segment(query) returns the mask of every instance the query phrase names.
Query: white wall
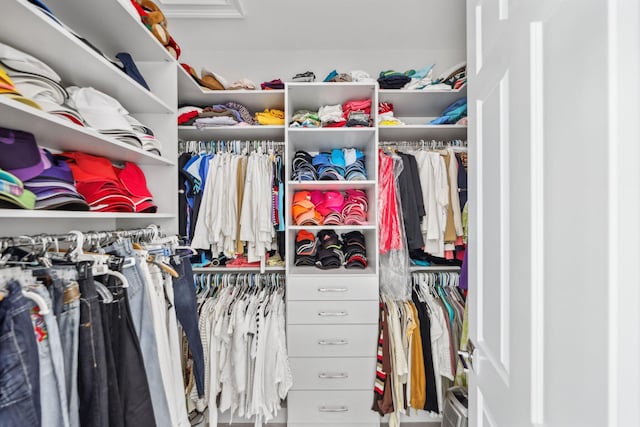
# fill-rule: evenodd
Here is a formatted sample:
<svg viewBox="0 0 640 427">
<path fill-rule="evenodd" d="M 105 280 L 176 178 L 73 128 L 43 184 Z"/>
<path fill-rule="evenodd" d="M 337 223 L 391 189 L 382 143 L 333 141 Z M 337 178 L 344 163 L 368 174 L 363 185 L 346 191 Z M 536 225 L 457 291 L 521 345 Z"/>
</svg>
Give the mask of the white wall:
<svg viewBox="0 0 640 427">
<path fill-rule="evenodd" d="M 181 62 L 187 62 L 199 71 L 204 65 L 231 81 L 246 77 L 257 83 L 277 78 L 288 81 L 294 74 L 310 70 L 321 80 L 334 68 L 342 73 L 361 68 L 376 77 L 380 70 L 421 68 L 433 62 L 438 73 L 465 58 L 465 2 L 461 0 L 328 0 L 321 2 L 296 2 L 289 0 L 245 0 L 242 5 L 246 16 L 242 19 L 185 19 L 171 18 L 168 25 L 171 33 L 182 48 Z"/>
</svg>

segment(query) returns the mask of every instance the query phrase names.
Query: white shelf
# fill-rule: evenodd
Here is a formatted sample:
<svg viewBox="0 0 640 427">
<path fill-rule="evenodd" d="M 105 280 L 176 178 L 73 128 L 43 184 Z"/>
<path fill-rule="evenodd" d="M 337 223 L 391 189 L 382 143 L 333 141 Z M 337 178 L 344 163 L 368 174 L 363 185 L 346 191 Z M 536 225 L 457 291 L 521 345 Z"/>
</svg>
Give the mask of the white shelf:
<svg viewBox="0 0 640 427">
<path fill-rule="evenodd" d="M 397 117 L 439 117 L 444 109 L 459 99 L 467 96 L 467 89 L 465 87 L 457 91 L 446 91 L 440 90 L 436 91 L 412 90 L 379 90 L 379 102 L 388 102 L 393 104 L 394 108 L 394 115 Z"/>
<path fill-rule="evenodd" d="M 330 190 L 328 191 L 336 190 L 343 191 L 347 189 L 366 189 L 375 187 L 377 181 L 369 180 L 364 181 L 288 181 L 287 185 L 289 189 L 294 191 L 305 190 Z"/>
<path fill-rule="evenodd" d="M 228 126 L 208 127 L 200 129 L 194 126 L 178 126 L 178 137 L 184 140 L 256 140 L 258 139 L 263 140 L 284 141 L 284 126 Z"/>
<path fill-rule="evenodd" d="M 444 266 L 440 265 L 422 266 L 410 265 L 409 269 L 411 273 L 412 272 L 452 272 L 459 272 L 461 269 L 461 267 L 455 266 Z"/>
<path fill-rule="evenodd" d="M 39 145 L 50 149 L 62 151 L 80 151 L 90 154 L 106 157 L 112 160 L 129 161 L 140 164 L 153 165 L 174 165 L 174 162 L 112 138 L 102 135 L 93 129 L 79 126 L 63 118 L 42 111 L 5 97 L 0 97 L 0 126 L 26 131 L 33 133 Z"/>
<path fill-rule="evenodd" d="M 128 52 L 136 62 L 140 61 L 161 62 L 159 61 L 175 62 L 175 60 L 138 18 L 133 17 L 118 0 L 90 2 L 91 12 L 87 13 L 87 2 L 83 0 L 47 0 L 46 4 L 59 19 L 79 34 L 87 38 L 108 56 L 113 57 L 119 52 L 124 51 Z"/>
<path fill-rule="evenodd" d="M 299 230 L 306 230 L 312 232 L 316 232 L 322 230 L 334 230 L 338 231 L 359 230 L 375 230 L 379 227 L 375 224 L 369 224 L 365 225 L 321 225 L 317 226 L 293 225 L 288 226 L 288 229 L 296 231 Z"/>
<path fill-rule="evenodd" d="M 235 273 L 241 272 L 256 273 L 260 273 L 260 267 L 194 267 L 193 270 L 194 273 L 212 273 L 219 272 L 226 273 L 224 272 Z M 286 269 L 285 266 L 265 266 L 265 272 L 269 273 L 274 272 L 285 272 Z"/>
<path fill-rule="evenodd" d="M 3 4 L 3 16 L 12 18 L 5 19 L 0 27 L 0 40 L 16 48 L 24 51 L 45 62 L 61 76 L 65 85 L 91 86 L 115 98 L 131 113 L 157 113 L 170 114 L 175 110 L 154 94 L 145 89 L 123 72 L 78 39 L 64 29 L 26 0 L 12 0 Z M 118 23 L 110 23 L 116 27 Z"/>
<path fill-rule="evenodd" d="M 409 96 L 417 94 L 466 94 L 466 85 L 462 88 L 457 90 L 436 88 L 430 89 L 413 89 L 409 90 L 401 89 L 379 89 L 379 92 L 381 100 L 387 96 L 394 95 L 400 95 L 402 96 L 407 95 Z"/>
<path fill-rule="evenodd" d="M 379 126 L 379 141 L 398 141 L 437 140 L 467 139 L 467 126 L 457 125 L 435 125 L 425 124 L 421 125 L 413 124 L 390 126 Z"/>
<path fill-rule="evenodd" d="M 375 269 L 370 265 L 363 269 L 348 269 L 343 267 L 332 269 L 324 270 L 314 266 L 297 266 L 293 265 L 289 267 L 289 275 L 302 275 L 305 277 L 320 275 L 324 276 L 328 275 L 357 276 L 367 276 L 369 277 L 377 275 Z"/>
<path fill-rule="evenodd" d="M 114 219 L 143 219 L 147 220 L 162 219 L 174 219 L 177 215 L 158 213 L 135 213 L 103 212 L 73 211 L 49 210 L 36 210 L 14 209 L 0 209 L 0 218 L 43 219 L 72 219 L 91 220 Z"/>
<path fill-rule="evenodd" d="M 269 108 L 284 110 L 284 90 L 211 90 L 202 87 L 186 72 L 182 66 L 178 65 L 178 101 L 179 105 L 193 105 L 202 107 L 207 105 L 222 104 L 231 101 L 241 103 L 253 113 Z"/>
<path fill-rule="evenodd" d="M 371 133 L 375 132 L 375 127 L 346 127 L 332 128 L 328 127 L 320 128 L 291 128 L 291 126 L 288 130 L 290 134 L 309 133 Z"/>
</svg>

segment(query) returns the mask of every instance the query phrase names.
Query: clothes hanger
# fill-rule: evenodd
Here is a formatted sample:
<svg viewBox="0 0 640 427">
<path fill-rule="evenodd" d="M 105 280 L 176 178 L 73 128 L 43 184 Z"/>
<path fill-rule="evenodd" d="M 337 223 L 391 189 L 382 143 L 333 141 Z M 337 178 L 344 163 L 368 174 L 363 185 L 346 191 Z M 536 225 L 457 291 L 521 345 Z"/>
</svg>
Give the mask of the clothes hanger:
<svg viewBox="0 0 640 427">
<path fill-rule="evenodd" d="M 0 288 L 2 288 L 3 296 L 6 292 L 6 286 L 9 281 L 16 280 L 21 286 L 21 292 L 23 296 L 33 301 L 38 306 L 40 315 L 45 315 L 50 313 L 50 310 L 44 298 L 37 293 L 24 288 L 27 284 L 36 282 L 35 281 L 30 271 L 25 271 L 18 267 L 8 267 L 0 270 Z"/>
</svg>

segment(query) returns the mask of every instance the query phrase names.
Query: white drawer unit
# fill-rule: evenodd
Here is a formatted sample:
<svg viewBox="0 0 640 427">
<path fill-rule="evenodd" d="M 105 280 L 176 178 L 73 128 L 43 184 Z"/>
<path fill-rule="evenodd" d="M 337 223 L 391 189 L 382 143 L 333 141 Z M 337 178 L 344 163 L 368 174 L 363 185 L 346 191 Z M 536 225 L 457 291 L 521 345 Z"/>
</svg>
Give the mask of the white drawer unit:
<svg viewBox="0 0 640 427">
<path fill-rule="evenodd" d="M 289 357 L 371 357 L 376 354 L 378 328 L 376 324 L 361 325 L 289 325 L 287 333 L 289 353 Z"/>
<path fill-rule="evenodd" d="M 377 324 L 378 320 L 378 301 L 290 301 L 287 307 L 287 320 L 289 324 L 373 324 Z"/>
<path fill-rule="evenodd" d="M 297 275 L 289 275 L 287 279 L 287 297 L 289 301 L 294 301 L 349 300 L 368 300 L 377 301 L 379 300 L 377 277 L 360 275 L 331 276 L 311 275 L 307 276 Z"/>
<path fill-rule="evenodd" d="M 292 390 L 373 390 L 375 377 L 376 359 L 371 357 L 368 358 L 291 358 L 290 363 L 294 380 Z"/>
<path fill-rule="evenodd" d="M 379 415 L 371 409 L 373 398 L 373 389 L 358 391 L 291 391 L 288 396 L 288 423 L 323 423 L 341 425 L 356 423 L 379 423 Z"/>
</svg>

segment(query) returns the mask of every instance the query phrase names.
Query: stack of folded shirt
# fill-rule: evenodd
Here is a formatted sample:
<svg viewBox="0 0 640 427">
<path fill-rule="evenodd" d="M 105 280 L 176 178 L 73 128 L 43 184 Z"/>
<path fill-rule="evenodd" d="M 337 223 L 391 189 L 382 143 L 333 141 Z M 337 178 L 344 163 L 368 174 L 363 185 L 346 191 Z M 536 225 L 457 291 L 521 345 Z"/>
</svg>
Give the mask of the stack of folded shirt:
<svg viewBox="0 0 640 427">
<path fill-rule="evenodd" d="M 367 127 L 371 126 L 371 122 L 370 118 L 371 112 L 371 99 L 364 99 L 362 100 L 355 100 L 344 103 L 342 107 L 343 111 L 343 117 L 347 120 L 346 125 L 348 127 Z"/>
<path fill-rule="evenodd" d="M 280 79 L 274 79 L 274 80 L 266 82 L 261 83 L 261 86 L 262 90 L 267 90 L 284 89 L 285 87 L 284 82 Z"/>
<path fill-rule="evenodd" d="M 161 156 L 160 143 L 155 137 L 153 130 L 147 126 L 141 123 L 136 119 L 134 117 L 127 115 L 126 118 L 130 124 L 133 131 L 141 141 L 143 150 L 154 153 Z"/>
<path fill-rule="evenodd" d="M 300 230 L 296 237 L 295 249 L 296 253 L 294 262 L 296 266 L 312 266 L 316 264 L 317 250 L 317 242 L 315 236 L 311 232 L 304 230 Z"/>
<path fill-rule="evenodd" d="M 78 152 L 66 152 L 57 156 L 67 162 L 72 172 L 78 192 L 83 195 L 89 204 L 91 211 L 110 212 L 138 212 L 153 213 L 157 211 L 157 207 L 153 203 L 152 196 L 147 187 L 145 176 L 142 171 L 136 164 L 126 161 L 122 167 L 116 167 L 108 159 Z"/>
<path fill-rule="evenodd" d="M 378 82 L 381 89 L 400 89 L 404 87 L 407 83 L 411 82 L 411 77 L 407 76 L 406 74 L 391 70 L 381 71 L 379 75 Z"/>
<path fill-rule="evenodd" d="M 342 211 L 343 221 L 345 225 L 363 225 L 367 223 L 368 200 L 366 194 L 363 190 L 349 189 L 346 192 L 345 203 Z"/>
<path fill-rule="evenodd" d="M 347 73 L 338 73 L 337 70 L 333 70 L 325 77 L 324 82 L 375 82 L 375 80 L 371 78 L 369 74 L 364 71 L 360 70 L 354 70 Z"/>
<path fill-rule="evenodd" d="M 309 153 L 300 150 L 295 153 L 292 163 L 292 174 L 291 179 L 295 181 L 314 181 L 318 179 L 318 175 L 316 170 L 312 163 L 313 157 Z"/>
<path fill-rule="evenodd" d="M 407 90 L 420 90 L 424 89 L 433 84 L 433 80 L 432 75 L 434 64 L 431 64 L 419 70 L 410 70 L 404 73 L 411 79 L 402 89 Z"/>
<path fill-rule="evenodd" d="M 194 106 L 183 106 L 178 109 L 178 125 L 189 126 L 193 124 L 199 115 L 203 110 L 202 108 Z"/>
<path fill-rule="evenodd" d="M 362 190 L 349 189 L 344 193 L 337 191 L 301 191 L 294 193 L 292 209 L 293 222 L 297 225 L 365 225 L 367 222 L 367 213 L 368 205 L 366 193 Z"/>
<path fill-rule="evenodd" d="M 14 209 L 18 208 L 23 209 L 33 209 L 35 205 L 36 196 L 30 191 L 24 188 L 23 182 L 16 176 L 4 170 L 0 169 L 0 209 Z"/>
<path fill-rule="evenodd" d="M 315 81 L 316 77 L 314 73 L 310 71 L 306 71 L 308 72 L 299 73 L 295 75 L 292 77 L 292 81 L 297 82 L 311 82 Z"/>
<path fill-rule="evenodd" d="M 318 241 L 318 245 L 316 267 L 323 269 L 336 269 L 341 267 L 344 263 L 344 256 L 341 242 L 337 234 L 334 230 L 320 230 L 317 235 Z"/>
<path fill-rule="evenodd" d="M 79 112 L 87 124 L 89 126 L 97 130 L 100 134 L 111 136 L 127 144 L 142 148 L 143 144 L 137 133 L 133 129 L 127 117 L 129 112 L 114 98 L 91 87 L 81 87 L 73 86 L 66 88 L 70 96 L 69 104 Z"/>
<path fill-rule="evenodd" d="M 33 101 L 42 109 L 47 112 L 64 118 L 78 125 L 84 125 L 81 115 L 67 104 L 69 95 L 62 85 L 60 76 L 46 64 L 33 56 L 7 45 L 0 43 L 0 63 L 21 95 Z"/>
<path fill-rule="evenodd" d="M 430 121 L 430 124 L 458 124 L 462 119 L 466 118 L 467 114 L 467 101 L 466 96 L 456 101 L 447 107 L 439 117 Z"/>
<path fill-rule="evenodd" d="M 384 102 L 379 102 L 378 109 L 378 113 L 377 118 L 379 126 L 391 126 L 404 125 L 404 122 L 403 122 L 394 116 L 394 111 L 392 103 Z"/>
<path fill-rule="evenodd" d="M 237 102 L 228 102 L 224 104 L 218 104 L 202 108 L 194 106 L 183 106 L 178 111 L 178 124 L 186 126 L 194 125 L 199 128 L 223 126 L 252 126 L 258 124 L 247 107 Z"/>
<path fill-rule="evenodd" d="M 346 121 L 345 116 L 344 118 L 343 113 L 342 104 L 337 104 L 335 105 L 328 105 L 320 107 L 318 114 L 323 127 L 327 127 L 331 124 L 336 124 L 336 126 L 344 126 Z"/>
<path fill-rule="evenodd" d="M 49 151 L 40 149 L 46 159 L 45 168 L 40 174 L 24 182 L 25 187 L 31 191 L 36 195 L 35 209 L 54 210 L 81 211 L 88 211 L 90 208 L 85 199 L 78 191 L 74 184 L 74 177 L 67 163 L 51 154 Z"/>
<path fill-rule="evenodd" d="M 257 112 L 255 115 L 255 120 L 261 125 L 284 125 L 285 122 L 284 117 L 284 113 L 282 110 L 274 109 L 266 109 L 262 112 Z"/>
<path fill-rule="evenodd" d="M 352 231 L 347 233 L 342 234 L 342 238 L 343 244 L 342 249 L 344 254 L 345 268 L 352 268 L 365 269 L 368 264 L 366 253 L 365 235 L 359 231 Z"/>
<path fill-rule="evenodd" d="M 301 127 L 306 128 L 316 128 L 321 127 L 321 122 L 317 112 L 309 110 L 304 109 L 302 110 L 297 110 L 294 114 L 290 123 L 290 127 L 295 128 Z"/>
</svg>

